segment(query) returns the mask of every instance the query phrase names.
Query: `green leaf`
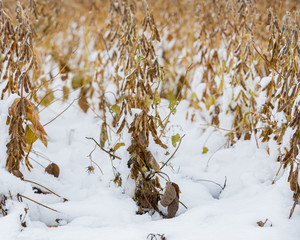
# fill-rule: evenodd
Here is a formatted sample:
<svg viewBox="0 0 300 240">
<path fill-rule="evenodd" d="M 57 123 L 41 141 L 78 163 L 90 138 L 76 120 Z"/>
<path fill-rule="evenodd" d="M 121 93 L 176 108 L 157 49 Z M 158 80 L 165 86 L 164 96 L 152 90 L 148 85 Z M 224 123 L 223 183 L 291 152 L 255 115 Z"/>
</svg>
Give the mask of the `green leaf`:
<svg viewBox="0 0 300 240">
<path fill-rule="evenodd" d="M 120 114 L 121 110 L 119 106 L 115 104 L 116 105 L 112 105 L 111 107 L 111 111 L 117 114 Z"/>
<path fill-rule="evenodd" d="M 201 153 L 206 154 L 208 152 L 208 148 L 207 147 L 203 147 L 203 152 Z"/>
<path fill-rule="evenodd" d="M 148 170 L 146 166 L 143 166 L 142 169 L 143 172 L 147 172 Z"/>
<path fill-rule="evenodd" d="M 177 144 L 177 141 L 178 143 L 181 139 L 181 138 L 179 134 L 177 132 L 177 134 L 172 136 L 172 144 L 175 148 Z"/>
</svg>

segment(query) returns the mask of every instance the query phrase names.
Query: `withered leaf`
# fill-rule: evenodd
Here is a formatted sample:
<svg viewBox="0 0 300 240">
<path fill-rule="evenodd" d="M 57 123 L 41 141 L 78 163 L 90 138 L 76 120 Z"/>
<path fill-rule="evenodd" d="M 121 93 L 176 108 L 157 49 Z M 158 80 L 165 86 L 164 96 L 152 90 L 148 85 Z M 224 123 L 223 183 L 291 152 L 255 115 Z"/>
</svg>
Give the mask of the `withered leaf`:
<svg viewBox="0 0 300 240">
<path fill-rule="evenodd" d="M 57 178 L 58 178 L 60 171 L 60 170 L 57 164 L 53 163 L 49 164 L 45 169 L 45 173 L 46 172 L 51 175 L 52 175 Z"/>
<path fill-rule="evenodd" d="M 125 146 L 125 143 L 121 142 L 123 143 L 117 143 L 114 147 L 114 151 L 118 150 L 120 147 Z"/>
<path fill-rule="evenodd" d="M 32 124 L 28 124 L 27 126 L 29 127 L 33 135 L 34 133 L 34 135 L 33 137 L 31 134 L 32 140 L 34 139 L 34 136 L 36 137 L 40 139 L 40 140 L 45 146 L 46 148 L 47 146 L 47 139 L 44 133 L 44 132 L 41 131 Z M 30 144 L 32 144 L 32 142 L 28 142 Z M 29 130 L 28 128 L 28 132 L 29 134 Z M 28 140 L 30 141 L 30 139 Z"/>
<path fill-rule="evenodd" d="M 35 142 L 38 138 L 33 132 L 29 126 L 30 125 L 27 125 L 25 131 L 25 140 L 27 144 L 31 144 Z"/>
<path fill-rule="evenodd" d="M 171 218 L 175 217 L 176 214 L 179 208 L 179 199 L 176 195 L 176 197 L 168 207 L 167 209 L 168 213 L 165 217 L 164 215 L 164 218 Z"/>
<path fill-rule="evenodd" d="M 86 96 L 81 96 L 79 100 L 78 101 L 79 106 L 83 111 L 85 113 L 87 112 L 89 108 L 89 104 L 87 100 Z"/>
<path fill-rule="evenodd" d="M 177 196 L 176 190 L 174 186 L 173 186 L 171 182 L 167 182 L 166 185 L 165 193 L 164 193 L 162 198 L 161 201 L 160 200 L 162 206 L 166 207 L 170 205 L 174 200 Z"/>
<path fill-rule="evenodd" d="M 156 172 L 160 172 L 161 170 L 160 171 L 160 167 L 159 165 L 150 151 L 147 153 L 147 160 L 151 168 L 155 170 Z"/>
</svg>

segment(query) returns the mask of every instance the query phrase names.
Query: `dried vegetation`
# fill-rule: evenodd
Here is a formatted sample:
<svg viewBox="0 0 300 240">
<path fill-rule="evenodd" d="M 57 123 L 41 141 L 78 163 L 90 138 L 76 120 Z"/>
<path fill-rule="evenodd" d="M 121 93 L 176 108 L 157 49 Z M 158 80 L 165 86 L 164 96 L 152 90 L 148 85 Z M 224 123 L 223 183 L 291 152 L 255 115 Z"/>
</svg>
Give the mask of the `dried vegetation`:
<svg viewBox="0 0 300 240">
<path fill-rule="evenodd" d="M 176 107 L 183 100 L 190 102 L 186 121 L 195 121 L 198 115 L 205 111 L 207 125 L 226 132 L 228 139 L 232 145 L 240 139 L 255 139 L 259 148 L 259 142 L 268 142 L 270 147 L 278 149 L 278 160 L 283 168 L 290 171 L 289 180 L 295 203 L 291 211 L 291 216 L 300 197 L 300 189 L 298 181 L 300 144 L 299 85 L 300 76 L 299 18 L 296 1 L 253 1 L 249 0 L 181 1 L 150 0 L 146 1 L 114 0 L 71 1 L 30 0 L 26 1 L 4 1 L 1 5 L 0 68 L 3 100 L 14 94 L 15 99 L 9 110 L 8 120 L 10 141 L 7 145 L 7 168 L 10 172 L 20 169 L 20 164 L 24 161 L 28 169 L 32 167 L 28 159 L 34 140 L 39 139 L 47 146 L 46 132 L 39 121 L 38 105 L 47 106 L 58 100 L 66 101 L 71 92 L 78 91 L 78 105 L 85 112 L 92 110 L 102 121 L 99 143 L 93 139 L 97 146 L 108 154 L 113 166 L 114 182 L 121 187 L 126 177 L 122 175 L 114 161 L 125 161 L 130 170 L 129 174 L 135 185 L 134 199 L 139 207 L 138 213 L 151 212 L 160 212 L 158 203 L 169 208 L 166 217 L 174 217 L 179 207 L 179 186 L 167 179 L 165 193 L 159 182 L 166 177 L 160 165 L 161 160 L 157 160 L 149 149 L 150 142 L 154 142 L 158 147 L 170 151 L 166 135 L 169 118 L 176 113 Z M 161 99 L 169 100 L 169 114 L 163 120 L 159 112 Z M 124 136 L 130 136 L 130 145 L 126 145 L 125 141 L 109 142 L 111 134 L 120 139 Z M 120 159 L 117 153 L 125 145 L 130 159 Z M 223 129 L 222 118 L 232 119 L 230 129 Z M 55 74 L 42 64 L 46 62 L 59 69 Z M 169 139 L 175 147 L 181 139 L 178 134 Z M 63 92 L 63 98 L 57 99 L 53 94 L 58 90 Z M 0 205 L 4 216 L 5 195 Z M 94 172 L 93 160 L 87 171 Z M 112 94 L 114 101 L 109 100 L 106 94 Z M 61 83 L 57 90 L 57 80 Z"/>
</svg>

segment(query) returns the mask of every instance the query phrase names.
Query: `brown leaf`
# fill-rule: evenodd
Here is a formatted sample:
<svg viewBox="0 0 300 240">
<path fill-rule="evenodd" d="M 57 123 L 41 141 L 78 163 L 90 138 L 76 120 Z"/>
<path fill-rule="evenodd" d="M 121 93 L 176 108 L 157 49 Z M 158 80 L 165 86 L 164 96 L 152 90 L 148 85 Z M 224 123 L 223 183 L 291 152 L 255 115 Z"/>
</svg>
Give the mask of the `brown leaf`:
<svg viewBox="0 0 300 240">
<path fill-rule="evenodd" d="M 57 164 L 53 163 L 52 163 L 46 167 L 45 172 L 46 172 L 51 175 L 52 175 L 57 178 L 58 178 L 60 171 L 60 170 Z"/>
<path fill-rule="evenodd" d="M 179 208 L 179 199 L 177 196 L 168 207 L 167 212 L 168 210 L 168 214 L 165 216 L 163 217 L 166 218 L 171 218 L 175 217 L 176 214 Z"/>
<path fill-rule="evenodd" d="M 156 172 L 160 172 L 161 170 L 160 171 L 160 167 L 159 165 L 150 151 L 147 153 L 147 160 L 151 168 L 155 170 Z"/>
<path fill-rule="evenodd" d="M 165 207 L 169 206 L 174 200 L 177 196 L 176 190 L 174 186 L 173 186 L 171 182 L 167 182 L 166 185 L 166 189 L 160 202 L 161 202 L 161 205 Z"/>
<path fill-rule="evenodd" d="M 80 107 L 85 113 L 87 112 L 89 108 L 89 104 L 86 97 L 85 96 L 81 96 L 79 100 L 78 99 L 78 103 Z"/>
</svg>

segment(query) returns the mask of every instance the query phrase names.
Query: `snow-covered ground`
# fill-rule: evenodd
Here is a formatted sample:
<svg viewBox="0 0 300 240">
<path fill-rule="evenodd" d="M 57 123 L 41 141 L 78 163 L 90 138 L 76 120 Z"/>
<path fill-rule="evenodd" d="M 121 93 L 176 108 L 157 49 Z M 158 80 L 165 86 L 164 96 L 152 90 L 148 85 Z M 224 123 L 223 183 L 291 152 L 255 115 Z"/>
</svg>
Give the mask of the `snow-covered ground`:
<svg viewBox="0 0 300 240">
<path fill-rule="evenodd" d="M 293 204 L 292 194 L 287 181 L 288 173 L 281 171 L 276 179 L 275 175 L 280 167 L 275 158 L 267 154 L 267 146 L 261 143 L 258 150 L 255 141 L 241 141 L 232 147 L 227 144 L 223 133 L 213 128 L 202 125 L 200 120 L 192 123 L 185 119 L 187 106 L 185 102 L 181 102 L 175 115 L 171 117 L 167 136 L 177 132 L 185 136 L 177 153 L 164 170 L 174 182 L 178 184 L 181 191 L 180 200 L 187 206 L 187 210 L 181 205 L 174 219 L 163 219 L 157 214 L 136 215 L 137 206 L 131 197 L 130 188 L 126 188 L 126 178 L 122 188 L 113 183 L 112 167 L 108 155 L 98 148 L 92 154 L 92 159 L 101 167 L 103 175 L 95 165 L 95 174 L 86 172 L 91 160 L 88 156 L 94 147 L 94 143 L 85 137 L 92 137 L 98 140 L 102 121 L 90 110 L 85 115 L 76 103 L 52 123 L 44 127 L 49 136 L 47 149 L 38 140 L 33 147 L 36 153 L 31 153 L 31 162 L 34 167 L 31 172 L 22 167 L 25 179 L 38 182 L 70 201 L 65 202 L 53 194 L 35 194 L 32 189 L 33 184 L 21 181 L 0 167 L 0 193 L 8 194 L 10 189 L 12 195 L 19 193 L 59 211 L 54 212 L 23 198 L 23 202 L 7 200 L 9 215 L 0 218 L 0 239 L 6 240 L 91 239 L 123 239 L 138 240 L 147 239 L 148 234 L 164 234 L 167 240 L 199 239 L 204 240 L 298 240 L 300 235 L 300 210 L 298 206 L 292 218 L 288 220 L 289 212 Z M 67 107 L 73 100 L 69 99 L 67 103 L 56 102 L 39 113 L 43 124 L 51 120 Z M 49 160 L 60 166 L 60 177 L 56 178 L 44 172 L 44 168 L 49 164 Z M 153 144 L 149 147 L 158 162 L 164 162 L 168 158 L 160 148 Z M 6 103 L 1 101 L 1 135 L 5 133 Z M 1 165 L 3 165 L 5 148 L 5 139 L 1 136 Z M 115 154 L 126 159 L 126 148 L 124 148 Z M 20 213 L 28 226 L 24 228 L 20 224 Z M 264 227 L 259 227 L 257 222 L 268 220 Z M 169 141 L 170 153 L 176 150 Z M 24 218 L 24 209 L 29 206 L 28 214 Z M 168 114 L 168 107 L 161 109 L 162 113 Z M 61 219 L 58 227 L 48 227 L 58 224 L 55 219 Z M 208 149 L 208 153 L 203 153 L 204 146 Z M 114 160 L 114 164 L 119 165 L 118 160 Z M 165 182 L 162 178 L 161 183 L 163 187 Z M 226 187 L 221 190 L 226 180 Z M 271 183 L 275 178 L 275 184 Z"/>
</svg>

